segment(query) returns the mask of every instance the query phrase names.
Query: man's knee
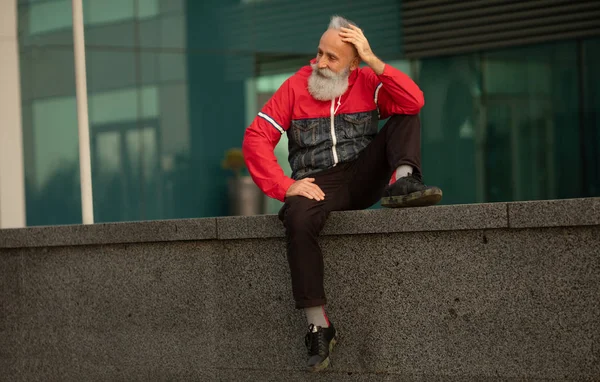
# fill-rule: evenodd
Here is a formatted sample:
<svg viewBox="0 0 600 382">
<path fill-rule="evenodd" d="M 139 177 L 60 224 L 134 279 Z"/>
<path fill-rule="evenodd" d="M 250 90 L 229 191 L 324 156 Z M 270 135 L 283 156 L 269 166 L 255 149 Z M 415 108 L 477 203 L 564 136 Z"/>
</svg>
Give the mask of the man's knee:
<svg viewBox="0 0 600 382">
<path fill-rule="evenodd" d="M 288 198 L 280 214 L 280 218 L 283 222 L 285 227 L 288 231 L 298 232 L 299 231 L 316 232 L 320 231 L 325 222 L 326 216 L 324 211 L 316 206 L 313 201 L 302 196 L 293 196 Z"/>
</svg>

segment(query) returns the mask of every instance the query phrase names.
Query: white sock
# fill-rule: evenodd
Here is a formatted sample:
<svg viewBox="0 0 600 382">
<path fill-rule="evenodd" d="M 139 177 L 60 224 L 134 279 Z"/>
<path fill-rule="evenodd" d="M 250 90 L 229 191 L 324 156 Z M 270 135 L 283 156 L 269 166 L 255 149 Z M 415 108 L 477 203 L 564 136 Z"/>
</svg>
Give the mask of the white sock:
<svg viewBox="0 0 600 382">
<path fill-rule="evenodd" d="M 409 173 L 413 173 L 413 169 L 411 166 L 407 165 L 400 165 L 392 175 L 390 179 L 389 184 L 393 184 L 394 183 L 399 179 L 403 177 L 408 176 Z"/>
<path fill-rule="evenodd" d="M 329 321 L 325 312 L 324 306 L 318 306 L 316 307 L 312 307 L 304 309 L 308 324 L 311 325 L 312 323 L 315 327 L 320 326 L 324 328 L 329 327 Z"/>
<path fill-rule="evenodd" d="M 399 179 L 413 173 L 413 169 L 411 166 L 407 165 L 400 165 L 396 170 L 396 179 Z"/>
</svg>

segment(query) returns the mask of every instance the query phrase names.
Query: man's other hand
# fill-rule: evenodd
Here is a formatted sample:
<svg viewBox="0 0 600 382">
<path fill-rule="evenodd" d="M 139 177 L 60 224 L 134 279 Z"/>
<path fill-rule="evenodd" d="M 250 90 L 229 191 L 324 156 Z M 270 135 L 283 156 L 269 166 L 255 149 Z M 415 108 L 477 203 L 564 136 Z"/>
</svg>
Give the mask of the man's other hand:
<svg viewBox="0 0 600 382">
<path fill-rule="evenodd" d="M 288 189 L 285 196 L 287 197 L 294 196 L 303 196 L 307 198 L 319 201 L 324 200 L 325 195 L 319 186 L 314 183 L 315 179 L 313 178 L 306 178 L 294 182 Z"/>
</svg>

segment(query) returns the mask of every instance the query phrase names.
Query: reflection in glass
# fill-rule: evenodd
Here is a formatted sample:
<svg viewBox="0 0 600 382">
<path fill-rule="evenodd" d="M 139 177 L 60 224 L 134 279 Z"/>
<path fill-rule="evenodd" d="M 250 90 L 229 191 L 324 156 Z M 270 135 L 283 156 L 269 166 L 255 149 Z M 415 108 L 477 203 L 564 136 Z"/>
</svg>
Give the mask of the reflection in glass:
<svg viewBox="0 0 600 382">
<path fill-rule="evenodd" d="M 240 146 L 244 131 L 264 103 L 286 79 L 313 56 L 316 44 L 328 21 L 322 7 L 336 8 L 336 2 L 328 1 L 313 9 L 300 2 L 283 1 L 84 0 L 95 215 L 98 221 L 115 221 L 215 216 L 227 214 L 227 172 L 220 167 L 225 151 Z M 426 183 L 442 187 L 446 204 L 591 196 L 600 194 L 600 74 L 600 39 L 575 40 L 411 61 L 402 59 L 401 25 L 398 21 L 400 2 L 389 0 L 354 1 L 345 16 L 356 20 L 367 33 L 374 51 L 389 64 L 412 76 L 424 91 L 426 103 L 421 113 L 423 169 Z M 18 3 L 28 225 L 80 223 L 77 137 L 70 0 L 43 0 Z M 285 134 L 274 150 L 280 164 L 289 175 Z M 269 199 L 268 213 L 276 213 L 282 203 Z M 293 20 L 282 16 L 294 14 Z"/>
<path fill-rule="evenodd" d="M 419 64 L 419 82 L 425 93 L 426 103 L 421 115 L 423 123 L 423 166 L 427 182 L 438 185 L 444 190 L 444 204 L 563 198 L 583 196 L 583 170 L 580 148 L 580 132 L 577 53 L 575 41 L 543 45 L 506 49 L 465 56 L 424 59 Z"/>
<path fill-rule="evenodd" d="M 40 34 L 56 30 L 70 28 L 72 24 L 71 1 L 69 0 L 50 0 L 42 2 L 29 4 L 29 32 L 31 35 Z"/>
</svg>

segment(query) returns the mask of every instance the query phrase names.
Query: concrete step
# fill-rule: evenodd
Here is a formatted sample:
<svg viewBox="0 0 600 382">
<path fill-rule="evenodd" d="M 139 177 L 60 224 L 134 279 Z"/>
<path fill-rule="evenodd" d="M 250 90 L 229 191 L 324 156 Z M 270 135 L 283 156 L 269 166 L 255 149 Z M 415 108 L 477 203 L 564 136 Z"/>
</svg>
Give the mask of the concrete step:
<svg viewBox="0 0 600 382">
<path fill-rule="evenodd" d="M 275 216 L 235 217 L 0 230 L 0 380 L 115 381 L 181 380 L 210 381 L 393 381 L 600 380 L 600 198 L 432 207 L 403 210 L 349 211 L 332 214 L 320 239 L 324 250 L 329 315 L 341 334 L 330 369 L 317 376 L 304 371 L 305 353 L 303 338 L 306 326 L 303 315 L 293 307 L 282 226 Z"/>
</svg>

